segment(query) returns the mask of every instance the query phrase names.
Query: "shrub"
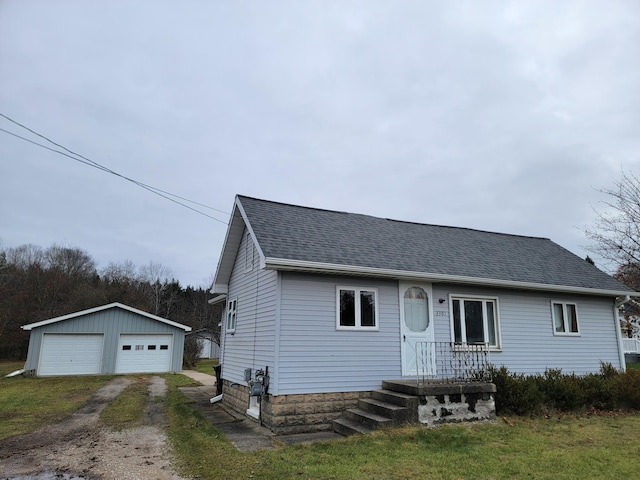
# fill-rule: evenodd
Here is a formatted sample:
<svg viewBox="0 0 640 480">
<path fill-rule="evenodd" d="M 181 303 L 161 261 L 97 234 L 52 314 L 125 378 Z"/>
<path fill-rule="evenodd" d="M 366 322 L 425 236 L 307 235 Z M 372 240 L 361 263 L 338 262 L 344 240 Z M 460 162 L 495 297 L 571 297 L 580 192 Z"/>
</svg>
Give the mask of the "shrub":
<svg viewBox="0 0 640 480">
<path fill-rule="evenodd" d="M 640 409 L 640 370 L 628 370 L 623 374 L 619 374 L 617 381 L 617 394 L 618 406 L 621 408 L 625 408 Z"/>
<path fill-rule="evenodd" d="M 541 410 L 543 402 L 543 397 L 538 387 L 535 376 L 526 376 L 522 374 L 511 373 L 505 366 L 498 367 L 490 366 L 489 370 L 497 389 L 496 398 L 496 413 L 501 414 L 512 414 L 521 415 L 537 413 Z"/>
<path fill-rule="evenodd" d="M 563 411 L 568 411 L 575 410 L 586 407 L 584 394 L 581 383 L 581 378 L 576 376 L 575 374 L 563 375 L 560 369 L 547 369 L 542 377 L 540 383 L 541 389 L 545 397 L 544 402 L 548 408 L 557 409 Z"/>
<path fill-rule="evenodd" d="M 496 398 L 496 413 L 521 415 L 530 414 L 537 414 L 544 410 L 578 411 L 590 408 L 601 410 L 612 410 L 616 408 L 627 408 L 640 409 L 640 370 L 630 370 L 625 373 L 620 373 L 610 364 L 602 364 L 600 373 L 581 376 L 574 374 L 564 374 L 558 369 L 547 369 L 544 374 L 526 375 L 509 372 L 507 368 L 491 366 L 490 371 L 497 389 Z"/>
</svg>

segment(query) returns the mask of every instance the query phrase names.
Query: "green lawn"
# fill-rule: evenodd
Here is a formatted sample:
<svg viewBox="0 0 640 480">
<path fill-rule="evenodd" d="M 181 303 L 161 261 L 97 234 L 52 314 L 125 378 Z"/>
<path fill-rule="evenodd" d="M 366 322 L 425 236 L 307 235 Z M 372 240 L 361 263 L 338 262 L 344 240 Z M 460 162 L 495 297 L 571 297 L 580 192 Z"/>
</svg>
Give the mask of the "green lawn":
<svg viewBox="0 0 640 480">
<path fill-rule="evenodd" d="M 640 370 L 640 363 L 627 363 L 626 366 L 627 369 L 630 370 L 628 369 L 636 370 Z"/>
<path fill-rule="evenodd" d="M 8 362 L 0 362 L 0 419 L 0 440 L 11 436 L 29 432 L 45 424 L 57 422 L 78 409 L 83 405 L 94 395 L 96 391 L 108 382 L 112 377 L 108 376 L 47 377 L 41 378 L 25 378 L 21 376 L 5 378 L 4 375 L 22 367 L 24 363 Z"/>
<path fill-rule="evenodd" d="M 200 359 L 196 365 L 194 370 L 214 376 L 215 376 L 215 372 L 213 367 L 218 365 L 218 359 Z"/>
<path fill-rule="evenodd" d="M 592 416 L 565 415 L 534 419 L 511 417 L 490 423 L 446 426 L 430 429 L 419 426 L 380 431 L 364 436 L 357 436 L 305 446 L 283 447 L 276 450 L 247 453 L 239 452 L 225 440 L 224 436 L 185 403 L 185 398 L 172 385 L 168 402 L 170 423 L 169 435 L 179 457 L 179 465 L 184 475 L 206 479 L 229 478 L 282 479 L 296 478 L 313 479 L 490 479 L 533 478 L 550 479 L 635 478 L 640 467 L 640 458 L 631 452 L 640 451 L 640 414 Z"/>
<path fill-rule="evenodd" d="M 249 453 L 240 452 L 227 442 L 222 434 L 189 405 L 188 400 L 177 390 L 178 382 L 185 384 L 184 376 L 166 376 L 171 387 L 167 402 L 169 425 L 168 434 L 178 456 L 178 466 L 183 475 L 204 479 L 233 478 L 275 479 L 484 479 L 552 479 L 635 478 L 640 468 L 640 458 L 632 452 L 640 451 L 640 413 L 626 414 L 618 412 L 599 416 L 577 415 L 558 415 L 535 418 L 508 417 L 489 423 L 444 426 L 430 429 L 419 426 L 380 431 L 364 436 L 355 436 L 328 442 Z"/>
<path fill-rule="evenodd" d="M 535 418 L 508 417 L 489 423 L 445 426 L 431 429 L 418 426 L 388 430 L 326 442 L 251 453 L 240 452 L 225 440 L 224 435 L 202 417 L 177 387 L 195 383 L 184 375 L 168 375 L 169 392 L 166 399 L 168 434 L 176 454 L 176 466 L 183 475 L 204 480 L 222 478 L 295 479 L 523 479 L 635 478 L 640 470 L 640 457 L 634 453 L 640 451 L 640 413 L 624 414 L 619 412 L 598 416 L 576 415 L 557 415 Z M 82 405 L 95 391 L 112 377 L 94 377 L 22 378 L 0 378 L 0 439 L 34 429 L 44 422 L 55 422 Z M 103 412 L 102 421 L 115 428 L 125 428 L 138 422 L 143 408 L 148 377 L 135 375 L 133 384 Z M 16 370 L 15 365 L 0 363 L 0 373 Z M 212 363 L 205 364 L 202 370 L 208 373 Z"/>
</svg>

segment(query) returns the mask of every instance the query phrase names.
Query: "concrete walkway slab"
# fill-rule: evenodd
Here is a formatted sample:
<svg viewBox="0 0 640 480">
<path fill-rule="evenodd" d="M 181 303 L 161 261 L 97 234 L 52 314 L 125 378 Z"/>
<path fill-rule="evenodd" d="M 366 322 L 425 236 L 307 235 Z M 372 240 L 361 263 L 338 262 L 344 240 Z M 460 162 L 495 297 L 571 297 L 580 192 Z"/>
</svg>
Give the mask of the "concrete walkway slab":
<svg viewBox="0 0 640 480">
<path fill-rule="evenodd" d="M 199 382 L 205 386 L 216 386 L 216 378 L 215 376 L 193 370 L 183 370 L 181 373 L 184 375 L 189 377 Z"/>
<path fill-rule="evenodd" d="M 268 429 L 262 426 L 256 421 L 228 409 L 221 403 L 211 404 L 210 400 L 216 393 L 215 383 L 211 385 L 204 385 L 204 382 L 196 378 L 203 374 L 191 371 L 183 371 L 182 373 L 202 383 L 204 386 L 194 387 L 179 387 L 180 391 L 193 401 L 193 406 L 209 421 L 218 429 L 223 432 L 228 440 L 240 451 L 249 452 L 265 449 L 272 449 L 283 446 L 332 440 L 344 437 L 334 432 L 321 432 L 304 434 L 276 435 Z M 186 372 L 192 372 L 199 375 L 192 376 Z"/>
</svg>

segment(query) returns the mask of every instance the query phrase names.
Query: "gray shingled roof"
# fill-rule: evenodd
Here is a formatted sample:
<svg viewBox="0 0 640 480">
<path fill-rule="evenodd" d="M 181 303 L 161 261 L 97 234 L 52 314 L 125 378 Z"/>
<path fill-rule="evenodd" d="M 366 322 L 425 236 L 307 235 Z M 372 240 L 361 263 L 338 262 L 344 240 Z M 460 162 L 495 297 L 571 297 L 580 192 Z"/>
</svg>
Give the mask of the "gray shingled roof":
<svg viewBox="0 0 640 480">
<path fill-rule="evenodd" d="M 262 200 L 244 196 L 238 196 L 257 241 L 265 257 L 346 266 L 384 269 L 432 274 L 593 289 L 622 292 L 631 290 L 584 260 L 548 239 L 495 233 L 470 229 L 405 222 L 357 214 L 317 209 Z"/>
</svg>

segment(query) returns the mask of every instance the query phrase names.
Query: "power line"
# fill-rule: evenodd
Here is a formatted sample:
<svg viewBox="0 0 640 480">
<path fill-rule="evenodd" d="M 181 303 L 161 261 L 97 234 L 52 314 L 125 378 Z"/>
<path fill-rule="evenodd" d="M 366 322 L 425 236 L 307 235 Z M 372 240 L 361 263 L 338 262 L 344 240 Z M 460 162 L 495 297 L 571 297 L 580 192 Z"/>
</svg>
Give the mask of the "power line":
<svg viewBox="0 0 640 480">
<path fill-rule="evenodd" d="M 228 223 L 217 218 L 200 211 L 175 199 L 175 198 L 206 208 L 228 215 L 230 214 L 223 211 L 166 191 L 143 183 L 114 171 L 107 167 L 84 156 L 75 152 L 26 126 L 0 112 L 0 116 L 20 127 L 43 139 L 68 153 L 47 146 L 7 130 L 0 128 L 0 131 L 42 148 L 67 157 L 84 164 L 121 178 L 134 184 L 148 191 L 168 200 L 204 216 L 224 224 Z"/>
</svg>

